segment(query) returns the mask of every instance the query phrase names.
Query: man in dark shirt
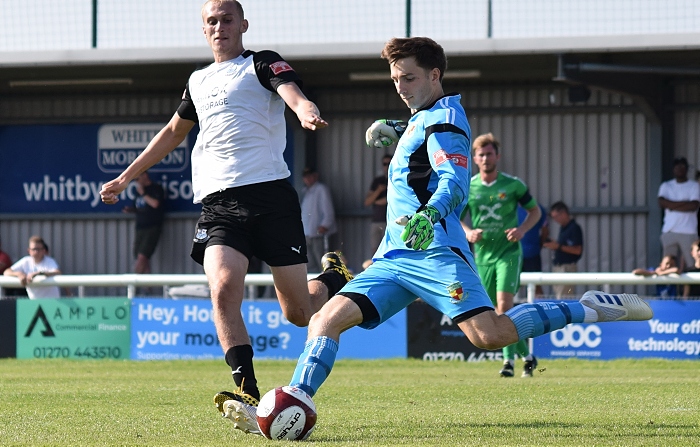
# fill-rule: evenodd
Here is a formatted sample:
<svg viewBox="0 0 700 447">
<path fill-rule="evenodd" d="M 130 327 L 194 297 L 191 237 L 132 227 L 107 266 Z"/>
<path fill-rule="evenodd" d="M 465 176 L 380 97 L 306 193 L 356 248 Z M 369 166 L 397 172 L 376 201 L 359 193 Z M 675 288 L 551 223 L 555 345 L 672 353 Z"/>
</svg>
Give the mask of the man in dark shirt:
<svg viewBox="0 0 700 447">
<path fill-rule="evenodd" d="M 135 260 L 134 272 L 144 274 L 151 273 L 150 259 L 156 248 L 161 234 L 164 217 L 164 204 L 165 194 L 162 185 L 152 182 L 147 171 L 140 174 L 136 180 L 136 190 L 137 194 L 133 206 L 124 208 L 123 212 L 135 213 L 136 219 L 136 229 L 133 249 Z"/>
<path fill-rule="evenodd" d="M 559 201 L 550 206 L 550 217 L 560 225 L 560 231 L 556 242 L 552 241 L 547 242 L 543 245 L 554 252 L 552 262 L 552 272 L 577 272 L 577 262 L 581 258 L 583 249 L 583 236 L 581 228 L 570 215 L 567 205 L 563 201 Z M 574 285 L 555 285 L 553 288 L 557 298 L 560 299 L 564 296 L 574 295 Z"/>
</svg>

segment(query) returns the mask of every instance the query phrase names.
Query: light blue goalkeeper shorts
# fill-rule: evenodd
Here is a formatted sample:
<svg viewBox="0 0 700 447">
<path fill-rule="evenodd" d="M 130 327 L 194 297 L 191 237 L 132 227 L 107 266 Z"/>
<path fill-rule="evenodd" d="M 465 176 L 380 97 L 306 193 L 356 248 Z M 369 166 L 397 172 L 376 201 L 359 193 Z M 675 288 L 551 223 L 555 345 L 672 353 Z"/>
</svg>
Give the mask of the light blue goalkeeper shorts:
<svg viewBox="0 0 700 447">
<path fill-rule="evenodd" d="M 418 297 L 439 311 L 453 319 L 493 309 L 493 305 L 482 285 L 471 253 L 462 253 L 462 257 L 446 246 L 424 251 L 403 250 L 391 252 L 378 259 L 364 271 L 343 287 L 338 294 L 355 299 L 359 295 L 365 295 L 376 309 L 378 316 L 368 320 L 365 312 L 365 321 L 358 326 L 368 329 L 374 328 L 405 308 Z"/>
</svg>

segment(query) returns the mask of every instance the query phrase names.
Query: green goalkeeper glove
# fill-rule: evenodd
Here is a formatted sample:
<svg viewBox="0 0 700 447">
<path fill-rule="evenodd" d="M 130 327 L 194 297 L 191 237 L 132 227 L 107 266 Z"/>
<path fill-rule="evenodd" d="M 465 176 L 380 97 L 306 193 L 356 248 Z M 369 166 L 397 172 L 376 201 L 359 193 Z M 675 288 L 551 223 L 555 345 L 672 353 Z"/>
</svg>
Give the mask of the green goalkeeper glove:
<svg viewBox="0 0 700 447">
<path fill-rule="evenodd" d="M 375 121 L 366 131 L 366 144 L 370 147 L 380 148 L 388 146 L 397 142 L 405 130 L 407 125 L 406 121 L 390 120 L 383 119 Z"/>
<path fill-rule="evenodd" d="M 400 217 L 395 221 L 400 225 L 406 226 L 401 234 L 401 238 L 407 247 L 417 250 L 423 250 L 427 249 L 434 239 L 434 224 L 440 220 L 440 212 L 434 207 L 428 204 L 425 209 L 411 216 L 404 216 Z"/>
</svg>

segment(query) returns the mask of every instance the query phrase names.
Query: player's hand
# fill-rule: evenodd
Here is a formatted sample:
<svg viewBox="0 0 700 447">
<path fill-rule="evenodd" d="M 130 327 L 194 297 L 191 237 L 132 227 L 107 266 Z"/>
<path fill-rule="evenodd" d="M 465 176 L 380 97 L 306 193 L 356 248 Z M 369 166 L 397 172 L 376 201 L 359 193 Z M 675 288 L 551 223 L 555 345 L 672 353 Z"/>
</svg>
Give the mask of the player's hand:
<svg viewBox="0 0 700 447">
<path fill-rule="evenodd" d="M 110 205 L 116 204 L 119 200 L 119 194 L 128 186 L 128 182 L 123 182 L 118 179 L 115 179 L 102 185 L 100 193 L 100 196 L 103 203 Z"/>
<path fill-rule="evenodd" d="M 475 243 L 479 241 L 483 238 L 483 230 L 481 229 L 471 229 L 473 230 L 467 232 L 467 238 L 468 242 L 473 243 Z"/>
<path fill-rule="evenodd" d="M 407 247 L 417 250 L 423 250 L 427 249 L 434 239 L 434 225 L 440 218 L 439 212 L 432 205 L 427 205 L 425 209 L 411 216 L 401 216 L 395 221 L 400 225 L 406 225 L 401 235 L 401 238 Z"/>
<path fill-rule="evenodd" d="M 506 235 L 507 240 L 511 242 L 517 242 L 522 239 L 523 235 L 523 234 L 517 227 L 515 228 L 511 228 L 504 231 Z"/>
<path fill-rule="evenodd" d="M 390 120 L 376 120 L 366 131 L 366 143 L 369 147 L 380 148 L 392 145 L 398 141 L 405 130 L 406 126 L 406 123 L 402 121 Z"/>
<path fill-rule="evenodd" d="M 303 128 L 311 130 L 315 130 L 327 127 L 329 123 L 324 120 L 317 114 L 313 112 L 309 112 L 298 116 L 298 117 Z"/>
</svg>

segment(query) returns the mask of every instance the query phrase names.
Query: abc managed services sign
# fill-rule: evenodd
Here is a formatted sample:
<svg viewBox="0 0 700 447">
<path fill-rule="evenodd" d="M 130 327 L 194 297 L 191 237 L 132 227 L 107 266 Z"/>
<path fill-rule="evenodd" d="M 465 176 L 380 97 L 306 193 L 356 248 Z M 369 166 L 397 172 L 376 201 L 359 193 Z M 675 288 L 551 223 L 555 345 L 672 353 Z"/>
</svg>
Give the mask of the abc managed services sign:
<svg viewBox="0 0 700 447">
<path fill-rule="evenodd" d="M 571 324 L 560 330 L 538 337 L 534 341 L 534 351 L 541 358 L 576 358 L 599 359 L 630 358 L 646 358 L 650 357 L 674 359 L 700 359 L 700 301 L 682 301 L 665 300 L 661 301 L 648 301 L 654 313 L 652 320 L 637 322 L 618 322 L 583 324 Z"/>
<path fill-rule="evenodd" d="M 17 358 L 32 358 L 113 359 L 129 359 L 130 315 L 130 304 L 127 298 L 97 298 L 69 299 L 17 300 Z"/>
<path fill-rule="evenodd" d="M 200 299 L 188 299 L 172 300 L 136 298 L 131 301 L 132 311 L 131 358 L 137 360 L 159 360 L 223 358 L 223 352 L 218 339 L 213 321 L 212 301 Z M 308 330 L 293 325 L 284 317 L 277 300 L 243 301 L 241 312 L 257 359 L 297 359 L 303 350 Z M 376 329 L 369 331 L 354 327 L 343 334 L 343 342 L 337 358 L 373 358 L 406 357 L 406 316 L 404 311 L 396 315 Z"/>
</svg>

